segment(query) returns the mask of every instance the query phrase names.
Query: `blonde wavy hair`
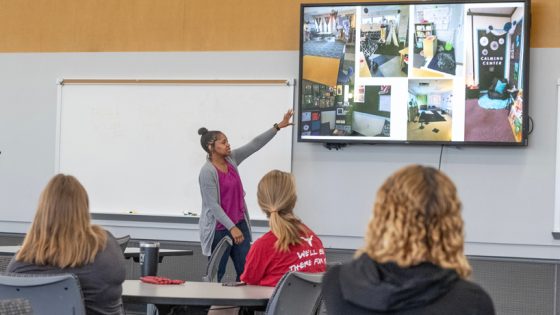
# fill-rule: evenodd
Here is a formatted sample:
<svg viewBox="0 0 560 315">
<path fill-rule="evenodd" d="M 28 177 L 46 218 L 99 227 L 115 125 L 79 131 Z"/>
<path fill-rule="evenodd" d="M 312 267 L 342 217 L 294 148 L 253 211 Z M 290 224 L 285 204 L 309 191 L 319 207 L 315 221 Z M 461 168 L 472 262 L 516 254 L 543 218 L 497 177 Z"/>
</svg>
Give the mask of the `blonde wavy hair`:
<svg viewBox="0 0 560 315">
<path fill-rule="evenodd" d="M 461 215 L 461 203 L 458 197 L 456 188 L 450 178 L 434 168 L 417 165 L 412 165 L 398 171 L 387 179 L 379 190 L 373 208 L 373 216 L 369 223 L 366 235 L 364 248 L 358 251 L 357 255 L 364 253 L 380 263 L 393 262 L 402 267 L 409 267 L 425 262 L 430 262 L 443 268 L 455 270 L 463 279 L 471 274 L 471 268 L 464 254 L 464 242 L 463 221 Z"/>
<path fill-rule="evenodd" d="M 299 218 L 296 217 L 293 212 L 297 199 L 296 189 L 294 177 L 289 173 L 284 172 L 277 170 L 273 170 L 266 174 L 259 182 L 257 193 L 258 204 L 269 220 L 269 225 L 273 234 L 278 238 L 275 244 L 275 248 L 280 251 L 288 251 L 290 245 L 296 245 L 301 243 L 301 234 L 307 235 L 308 231 Z"/>
<path fill-rule="evenodd" d="M 89 202 L 87 192 L 77 179 L 68 175 L 58 174 L 51 179 L 41 194 L 34 220 L 24 240 L 22 247 L 16 256 L 16 260 L 39 265 L 49 265 L 61 268 L 78 267 L 93 262 L 98 252 L 105 248 L 107 239 L 107 233 L 100 227 L 90 223 Z"/>
</svg>

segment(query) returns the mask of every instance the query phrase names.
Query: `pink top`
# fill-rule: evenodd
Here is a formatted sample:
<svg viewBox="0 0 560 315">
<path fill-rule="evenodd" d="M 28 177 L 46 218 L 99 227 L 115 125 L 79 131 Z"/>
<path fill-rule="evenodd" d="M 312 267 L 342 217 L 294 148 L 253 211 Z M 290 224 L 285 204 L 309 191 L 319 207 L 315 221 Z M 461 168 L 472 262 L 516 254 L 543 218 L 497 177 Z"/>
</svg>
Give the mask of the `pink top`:
<svg viewBox="0 0 560 315">
<path fill-rule="evenodd" d="M 239 175 L 233 166 L 229 163 L 226 164 L 228 168 L 227 172 L 223 172 L 218 169 L 217 170 L 219 182 L 220 198 L 220 205 L 224 211 L 234 224 L 236 224 L 244 219 L 244 195 L 242 183 Z M 216 222 L 216 230 L 226 230 L 225 226 L 218 222 Z"/>
</svg>

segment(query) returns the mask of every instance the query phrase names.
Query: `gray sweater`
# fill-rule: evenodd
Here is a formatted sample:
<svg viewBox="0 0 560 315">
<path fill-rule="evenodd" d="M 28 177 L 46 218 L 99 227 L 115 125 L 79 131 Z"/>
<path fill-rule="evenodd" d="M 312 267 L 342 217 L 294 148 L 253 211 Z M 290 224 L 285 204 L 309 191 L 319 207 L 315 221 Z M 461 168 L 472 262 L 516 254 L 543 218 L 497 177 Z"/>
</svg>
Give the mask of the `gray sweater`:
<svg viewBox="0 0 560 315">
<path fill-rule="evenodd" d="M 33 273 L 37 274 L 46 273 L 70 273 L 74 274 L 78 277 L 84 298 L 87 315 L 118 315 L 123 314 L 123 307 L 121 298 L 122 292 L 122 284 L 125 279 L 126 273 L 124 256 L 120 247 L 113 235 L 107 232 L 108 235 L 106 247 L 103 251 L 98 252 L 93 262 L 83 266 L 75 268 L 66 268 L 62 269 L 58 267 L 45 265 L 37 265 L 16 261 L 14 256 L 7 268 L 7 272 L 20 273 Z"/>
<path fill-rule="evenodd" d="M 212 164 L 209 160 L 202 166 L 199 175 L 199 183 L 202 200 L 202 207 L 199 222 L 199 228 L 202 251 L 203 255 L 211 256 L 211 248 L 214 236 L 216 221 L 220 222 L 223 225 L 229 230 L 235 226 L 235 225 L 227 215 L 221 206 L 218 175 L 216 168 Z M 272 127 L 243 146 L 231 151 L 231 155 L 225 159 L 237 170 L 237 166 L 243 162 L 248 157 L 260 149 L 272 139 L 278 131 Z M 250 222 L 246 204 L 244 213 L 246 222 L 250 230 Z"/>
</svg>

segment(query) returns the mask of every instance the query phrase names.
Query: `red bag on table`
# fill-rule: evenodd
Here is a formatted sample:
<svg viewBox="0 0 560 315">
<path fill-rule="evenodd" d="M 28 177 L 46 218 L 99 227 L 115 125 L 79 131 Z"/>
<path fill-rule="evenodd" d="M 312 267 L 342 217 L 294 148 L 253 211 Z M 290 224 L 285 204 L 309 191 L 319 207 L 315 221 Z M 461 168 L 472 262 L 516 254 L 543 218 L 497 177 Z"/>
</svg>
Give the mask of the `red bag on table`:
<svg viewBox="0 0 560 315">
<path fill-rule="evenodd" d="M 182 284 L 186 281 L 182 280 L 180 280 L 170 279 L 165 277 L 153 276 L 146 276 L 142 277 L 139 278 L 142 282 L 154 284 Z"/>
</svg>

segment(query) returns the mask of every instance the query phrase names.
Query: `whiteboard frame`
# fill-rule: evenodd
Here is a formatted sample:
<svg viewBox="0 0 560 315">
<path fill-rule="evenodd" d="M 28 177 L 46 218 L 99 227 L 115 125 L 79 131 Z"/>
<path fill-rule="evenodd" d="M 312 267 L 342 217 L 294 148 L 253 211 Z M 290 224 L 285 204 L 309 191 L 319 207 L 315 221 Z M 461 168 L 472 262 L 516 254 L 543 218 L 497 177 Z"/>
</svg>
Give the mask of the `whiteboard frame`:
<svg viewBox="0 0 560 315">
<path fill-rule="evenodd" d="M 554 239 L 560 239 L 560 79 L 558 79 L 556 92 L 557 94 L 557 126 L 556 145 L 555 182 L 554 208 L 554 222 L 552 234 Z"/>
</svg>

